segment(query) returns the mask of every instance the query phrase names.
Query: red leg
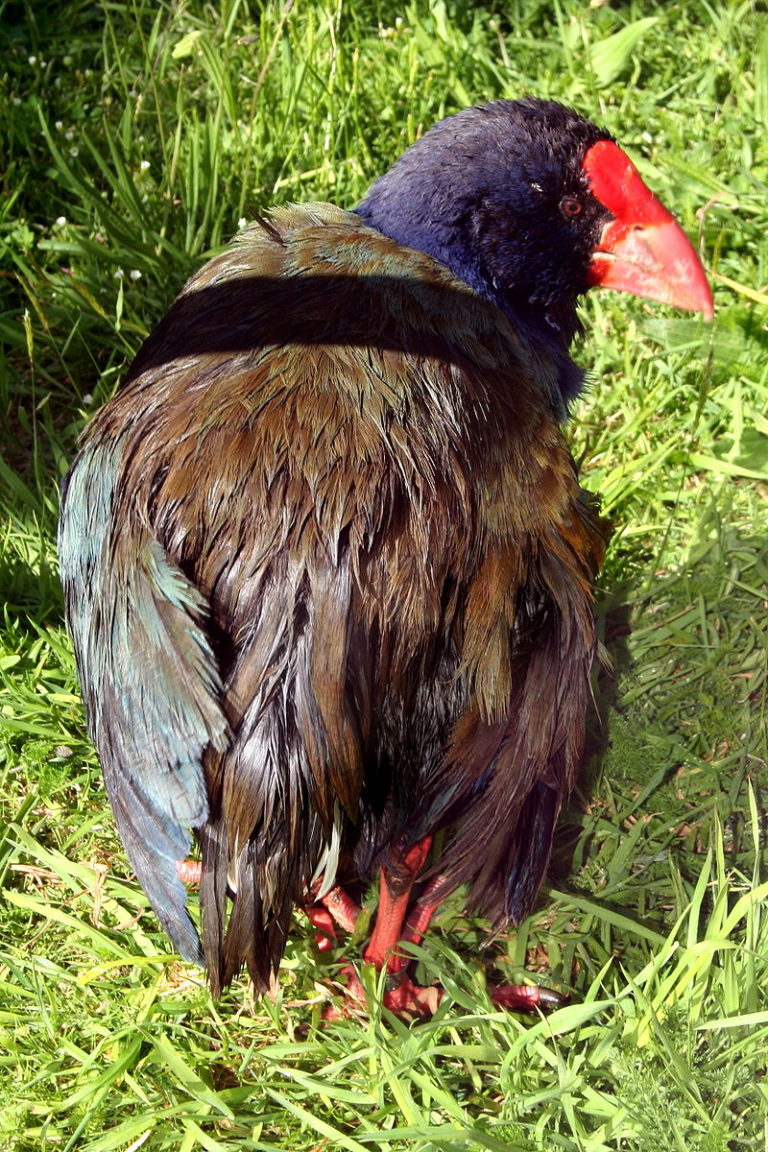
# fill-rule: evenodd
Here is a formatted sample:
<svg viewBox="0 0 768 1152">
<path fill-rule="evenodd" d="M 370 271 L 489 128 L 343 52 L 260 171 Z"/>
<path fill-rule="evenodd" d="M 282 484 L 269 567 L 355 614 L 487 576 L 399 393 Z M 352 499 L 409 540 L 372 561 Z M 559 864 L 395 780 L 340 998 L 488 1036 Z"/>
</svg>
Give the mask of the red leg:
<svg viewBox="0 0 768 1152">
<path fill-rule="evenodd" d="M 380 874 L 380 895 L 374 931 L 362 959 L 388 974 L 383 1000 L 384 1006 L 394 1012 L 425 1017 L 434 1014 L 442 995 L 442 989 L 434 987 L 420 987 L 413 982 L 406 971 L 411 959 L 396 948 L 401 941 L 416 943 L 420 940 L 435 907 L 423 898 L 415 904 L 410 916 L 408 911 L 413 885 L 425 863 L 431 847 L 432 837 L 425 837 L 405 853 L 397 868 L 390 871 L 383 869 Z M 364 999 L 363 989 L 353 969 L 346 969 L 345 974 L 351 996 Z"/>
<path fill-rule="evenodd" d="M 442 995 L 442 988 L 422 988 L 414 984 L 404 973 L 408 960 L 407 956 L 396 952 L 391 954 L 386 967 L 393 978 L 402 971 L 404 979 L 388 990 L 385 996 L 385 1005 L 394 1011 L 404 1011 L 424 1015 L 433 1014 Z M 553 990 L 539 985 L 504 985 L 488 989 L 491 1000 L 499 1007 L 518 1012 L 531 1013 L 551 1011 L 565 1004 L 568 998 Z M 408 914 L 399 942 L 416 944 L 420 943 L 440 902 L 436 897 L 443 879 L 438 875 L 430 881 Z"/>
<path fill-rule="evenodd" d="M 334 887 L 323 897 L 304 909 L 310 921 L 317 930 L 315 934 L 318 950 L 329 951 L 334 947 L 336 941 L 335 924 L 350 934 L 355 930 L 357 920 L 361 911 L 359 905 L 340 887 Z"/>
<path fill-rule="evenodd" d="M 567 997 L 549 988 L 536 985 L 503 985 L 489 988 L 489 995 L 494 1004 L 509 1010 L 533 1014 L 538 1011 L 547 1012 L 554 1010 L 567 1002 Z M 441 876 L 436 876 L 427 886 L 408 916 L 405 931 L 402 938 L 403 942 L 419 944 L 440 902 L 434 897 L 441 884 Z"/>
<path fill-rule="evenodd" d="M 324 896 L 320 902 L 327 910 L 335 922 L 345 931 L 350 934 L 354 932 L 361 910 L 359 905 L 340 887 L 335 887 Z"/>
<path fill-rule="evenodd" d="M 380 969 L 386 966 L 391 973 L 402 970 L 408 964 L 408 959 L 395 952 L 396 945 L 403 939 L 404 926 L 412 889 L 415 880 L 425 863 L 431 847 L 432 837 L 425 837 L 405 853 L 397 872 L 391 873 L 382 868 L 380 875 L 380 895 L 374 931 L 363 955 L 364 961 Z"/>
<path fill-rule="evenodd" d="M 439 905 L 439 901 L 435 899 L 435 894 L 442 882 L 442 878 L 436 875 L 427 885 L 408 915 L 402 937 L 403 942 L 415 944 L 419 944 L 423 938 L 432 919 Z"/>
<path fill-rule="evenodd" d="M 328 910 L 319 903 L 305 907 L 305 912 L 315 931 L 315 941 L 319 952 L 326 952 L 332 950 L 337 940 L 333 919 Z"/>
</svg>

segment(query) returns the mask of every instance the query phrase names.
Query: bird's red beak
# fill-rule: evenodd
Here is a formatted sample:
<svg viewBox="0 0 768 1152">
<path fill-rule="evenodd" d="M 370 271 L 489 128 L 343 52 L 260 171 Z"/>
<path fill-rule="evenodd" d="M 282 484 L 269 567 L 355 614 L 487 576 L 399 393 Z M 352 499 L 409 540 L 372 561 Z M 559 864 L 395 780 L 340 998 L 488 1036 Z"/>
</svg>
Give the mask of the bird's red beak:
<svg viewBox="0 0 768 1152">
<path fill-rule="evenodd" d="M 583 162 L 592 193 L 614 217 L 603 229 L 589 269 L 590 284 L 612 288 L 673 305 L 683 309 L 701 312 L 710 321 L 714 315 L 713 296 L 702 264 L 691 243 L 672 215 L 650 191 L 627 156 L 611 141 L 601 140 L 587 150 Z"/>
</svg>

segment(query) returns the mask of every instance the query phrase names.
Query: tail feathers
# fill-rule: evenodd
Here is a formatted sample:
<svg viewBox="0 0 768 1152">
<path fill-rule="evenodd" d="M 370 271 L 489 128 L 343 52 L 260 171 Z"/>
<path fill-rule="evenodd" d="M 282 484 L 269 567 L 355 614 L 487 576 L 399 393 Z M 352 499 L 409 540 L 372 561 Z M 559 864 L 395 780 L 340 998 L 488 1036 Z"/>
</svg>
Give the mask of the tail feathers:
<svg viewBox="0 0 768 1152">
<path fill-rule="evenodd" d="M 494 917 L 494 927 L 500 928 L 508 921 L 516 925 L 527 916 L 534 904 L 545 875 L 551 852 L 554 831 L 560 808 L 561 793 L 540 782 L 530 792 L 524 802 L 517 821 L 517 834 L 505 864 L 506 888 L 502 914 Z M 472 908 L 482 904 L 486 889 L 481 888 L 479 894 L 470 896 Z"/>
<path fill-rule="evenodd" d="M 202 851 L 201 905 L 203 912 L 203 945 L 212 993 L 217 998 L 243 967 L 247 968 L 257 994 L 268 991 L 278 970 L 284 952 L 294 906 L 302 903 L 307 890 L 306 881 L 300 876 L 296 858 L 284 852 L 279 860 L 271 860 L 271 875 L 266 873 L 259 838 L 250 839 L 233 859 L 223 820 L 211 821 L 199 834 Z"/>
<path fill-rule="evenodd" d="M 350 703 L 346 686 L 351 586 L 348 564 L 340 564 L 332 581 L 320 565 L 295 561 L 287 555 L 278 584 L 285 599 L 280 601 L 275 591 L 254 610 L 248 647 L 243 647 L 227 688 L 227 699 L 243 701 L 243 712 L 232 719 L 233 741 L 218 761 L 207 763 L 211 811 L 208 827 L 201 830 L 203 877 L 201 893 L 204 947 L 215 994 L 245 965 L 258 992 L 268 990 L 278 969 L 288 935 L 293 907 L 304 904 L 317 885 L 331 886 L 335 880 L 343 830 L 353 824 L 359 808 L 363 773 L 359 716 Z"/>
<path fill-rule="evenodd" d="M 224 979 L 227 984 L 245 963 L 255 988 L 259 992 L 267 991 L 276 974 L 284 952 L 294 905 L 301 902 L 301 894 L 296 892 L 295 883 L 288 882 L 268 900 L 253 858 L 253 848 L 249 843 L 241 855 L 238 868 L 239 884 L 226 936 L 224 955 Z M 283 861 L 283 874 L 293 872 L 290 861 Z"/>
<path fill-rule="evenodd" d="M 217 999 L 225 985 L 223 955 L 224 928 L 227 911 L 227 888 L 228 858 L 226 833 L 220 817 L 208 821 L 197 833 L 202 853 L 202 871 L 200 887 L 200 898 L 204 959 L 212 994 Z"/>
<path fill-rule="evenodd" d="M 499 779 L 509 779 L 520 760 L 503 747 L 503 739 L 496 758 L 491 759 L 485 780 L 472 793 L 454 791 L 452 804 L 437 821 L 437 826 L 451 828 L 441 859 L 435 867 L 435 875 L 440 881 L 436 899 L 440 899 L 464 885 L 468 885 L 467 906 L 473 913 L 491 920 L 493 932 L 501 931 L 508 923 L 518 923 L 530 913 L 545 875 L 551 852 L 553 834 L 565 790 L 564 786 L 529 778 L 534 764 L 528 763 L 528 785 L 518 781 L 504 789 L 498 786 Z M 546 767 L 555 777 L 558 767 L 550 760 Z"/>
</svg>

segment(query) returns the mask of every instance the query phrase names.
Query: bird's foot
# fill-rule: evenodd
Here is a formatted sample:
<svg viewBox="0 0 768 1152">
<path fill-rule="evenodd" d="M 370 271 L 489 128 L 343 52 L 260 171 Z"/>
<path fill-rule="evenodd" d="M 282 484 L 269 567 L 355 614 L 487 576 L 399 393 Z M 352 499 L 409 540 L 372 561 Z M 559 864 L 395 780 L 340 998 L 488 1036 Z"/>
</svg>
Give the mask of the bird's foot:
<svg viewBox="0 0 768 1152">
<path fill-rule="evenodd" d="M 398 1016 L 410 1019 L 427 1019 L 435 1013 L 445 991 L 439 986 L 422 986 L 415 983 L 406 971 L 402 970 L 391 974 L 386 978 L 381 1004 Z M 345 998 L 341 1003 L 329 1005 L 323 1013 L 323 1019 L 327 1022 L 355 1015 L 366 1009 L 366 993 L 358 972 L 351 964 L 341 970 L 340 977 L 344 984 Z"/>
<path fill-rule="evenodd" d="M 434 1014 L 444 994 L 444 989 L 438 985 L 421 986 L 415 983 L 407 973 L 396 973 L 387 979 L 383 999 L 383 1006 L 398 1015 L 426 1019 Z"/>
<path fill-rule="evenodd" d="M 494 1005 L 513 1011 L 531 1014 L 551 1012 L 567 1003 L 568 997 L 553 990 L 545 987 L 534 985 L 502 985 L 489 988 L 489 995 Z"/>
<path fill-rule="evenodd" d="M 388 974 L 385 981 L 382 1005 L 396 1015 L 409 1019 L 428 1019 L 434 1014 L 444 995 L 444 989 L 438 985 L 422 986 L 415 983 L 405 969 Z M 551 989 L 535 985 L 503 985 L 489 988 L 488 992 L 493 1004 L 506 1010 L 528 1014 L 549 1013 L 566 1004 L 568 997 Z M 340 1004 L 329 1005 L 323 1013 L 323 1020 L 331 1021 L 352 1016 L 366 1008 L 366 993 L 357 970 L 350 964 L 342 969 L 340 977 L 344 984 L 345 998 Z"/>
</svg>

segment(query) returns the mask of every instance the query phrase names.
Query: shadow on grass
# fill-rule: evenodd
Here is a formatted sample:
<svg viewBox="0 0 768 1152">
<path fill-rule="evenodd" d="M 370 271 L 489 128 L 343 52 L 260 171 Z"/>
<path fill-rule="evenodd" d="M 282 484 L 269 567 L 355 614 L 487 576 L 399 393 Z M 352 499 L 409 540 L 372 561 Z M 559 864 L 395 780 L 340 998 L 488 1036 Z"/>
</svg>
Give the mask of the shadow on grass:
<svg viewBox="0 0 768 1152">
<path fill-rule="evenodd" d="M 734 527 L 727 491 L 720 489 L 706 509 L 687 558 L 676 570 L 658 572 L 650 589 L 643 576 L 610 589 L 597 609 L 614 672 L 600 672 L 596 687 L 597 713 L 590 731 L 582 776 L 560 823 L 550 871 L 552 886 L 578 897 L 587 892 L 604 907 L 658 929 L 666 924 L 668 909 L 654 894 L 671 868 L 686 883 L 693 884 L 719 824 L 728 865 L 745 875 L 753 874 L 756 847 L 750 819 L 749 792 L 755 793 L 762 823 L 766 819 L 761 798 L 768 784 L 768 620 L 765 613 L 768 534 Z M 622 858 L 621 874 L 612 864 Z"/>
</svg>

